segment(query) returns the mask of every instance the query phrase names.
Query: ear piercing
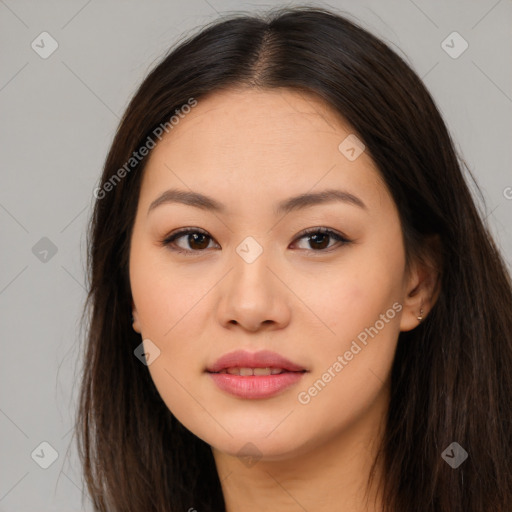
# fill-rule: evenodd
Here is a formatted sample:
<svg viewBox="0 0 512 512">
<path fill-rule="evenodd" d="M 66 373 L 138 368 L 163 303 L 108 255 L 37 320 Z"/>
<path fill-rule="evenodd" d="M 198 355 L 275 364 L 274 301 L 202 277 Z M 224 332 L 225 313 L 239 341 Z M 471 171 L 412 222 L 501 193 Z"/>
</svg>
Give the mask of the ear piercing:
<svg viewBox="0 0 512 512">
<path fill-rule="evenodd" d="M 418 321 L 421 323 L 423 319 L 423 309 L 421 306 L 420 311 L 419 317 L 418 315 L 417 317 Z"/>
</svg>

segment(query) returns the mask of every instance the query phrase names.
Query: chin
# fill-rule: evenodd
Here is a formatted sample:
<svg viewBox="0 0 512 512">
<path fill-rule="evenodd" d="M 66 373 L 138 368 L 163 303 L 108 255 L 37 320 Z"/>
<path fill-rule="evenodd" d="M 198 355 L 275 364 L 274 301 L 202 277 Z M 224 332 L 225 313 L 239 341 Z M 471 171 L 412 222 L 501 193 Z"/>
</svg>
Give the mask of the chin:
<svg viewBox="0 0 512 512">
<path fill-rule="evenodd" d="M 281 443 L 271 442 L 267 440 L 251 440 L 246 436 L 239 438 L 234 438 L 231 442 L 218 445 L 219 446 L 211 445 L 214 450 L 235 457 L 239 458 L 249 466 L 251 462 L 264 461 L 280 461 L 288 459 L 299 453 L 296 445 L 284 445 Z"/>
<path fill-rule="evenodd" d="M 277 461 L 286 460 L 298 455 L 307 451 L 308 441 L 303 438 L 304 432 L 301 437 L 284 429 L 280 432 L 274 431 L 269 435 L 272 429 L 267 429 L 264 431 L 257 429 L 243 429 L 237 430 L 228 428 L 233 437 L 229 437 L 227 434 L 220 437 L 211 435 L 199 436 L 215 450 L 224 454 L 244 459 L 267 461 Z"/>
</svg>

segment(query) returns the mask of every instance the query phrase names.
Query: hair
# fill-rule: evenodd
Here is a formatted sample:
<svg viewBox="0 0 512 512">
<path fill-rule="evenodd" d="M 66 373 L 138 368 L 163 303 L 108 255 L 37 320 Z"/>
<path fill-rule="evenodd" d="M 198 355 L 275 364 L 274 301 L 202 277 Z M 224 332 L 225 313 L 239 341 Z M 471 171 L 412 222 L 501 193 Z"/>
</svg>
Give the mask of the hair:
<svg viewBox="0 0 512 512">
<path fill-rule="evenodd" d="M 379 481 L 385 512 L 455 512 L 512 511 L 512 284 L 507 268 L 480 214 L 463 175 L 463 166 L 441 115 L 423 83 L 406 62 L 385 43 L 349 19 L 319 7 L 293 7 L 255 15 L 237 14 L 211 23 L 170 50 L 148 74 L 127 107 L 108 153 L 100 182 L 103 188 L 153 133 L 186 103 L 229 88 L 286 89 L 317 96 L 347 121 L 375 163 L 398 208 L 407 260 L 432 257 L 440 268 L 438 298 L 426 319 L 416 329 L 400 333 L 391 373 L 391 398 L 377 460 L 383 464 L 383 478 Z M 96 511 L 123 512 L 129 511 L 168 512 L 193 509 L 214 512 L 226 510 L 211 447 L 185 428 L 170 412 L 157 391 L 146 366 L 133 355 L 142 338 L 131 328 L 132 299 L 128 272 L 130 241 L 147 156 L 143 158 L 104 195 L 96 200 L 87 233 L 88 292 L 82 320 L 87 316 L 87 332 L 77 418 L 78 450 L 90 496 Z M 460 443 L 470 457 L 454 470 L 440 456 L 452 442 Z M 428 243 L 434 236 L 439 242 L 435 250 Z"/>
</svg>

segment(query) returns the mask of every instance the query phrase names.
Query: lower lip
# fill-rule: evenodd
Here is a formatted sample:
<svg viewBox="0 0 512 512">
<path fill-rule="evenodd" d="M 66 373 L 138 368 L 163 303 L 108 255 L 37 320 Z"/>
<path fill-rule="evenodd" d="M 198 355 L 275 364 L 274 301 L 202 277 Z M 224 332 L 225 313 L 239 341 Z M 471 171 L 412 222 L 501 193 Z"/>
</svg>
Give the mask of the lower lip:
<svg viewBox="0 0 512 512">
<path fill-rule="evenodd" d="M 301 379 L 305 372 L 284 372 L 280 374 L 260 376 L 242 376 L 225 373 L 208 373 L 220 389 L 235 396 L 246 399 L 253 399 L 268 398 L 277 394 L 296 383 Z"/>
</svg>

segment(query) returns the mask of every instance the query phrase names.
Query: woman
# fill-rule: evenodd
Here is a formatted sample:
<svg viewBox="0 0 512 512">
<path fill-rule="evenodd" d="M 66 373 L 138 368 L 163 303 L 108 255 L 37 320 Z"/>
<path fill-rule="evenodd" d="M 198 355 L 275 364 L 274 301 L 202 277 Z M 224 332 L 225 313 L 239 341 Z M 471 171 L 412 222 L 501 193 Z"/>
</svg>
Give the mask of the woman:
<svg viewBox="0 0 512 512">
<path fill-rule="evenodd" d="M 512 285 L 504 264 L 475 207 L 447 129 L 429 93 L 412 70 L 382 42 L 349 20 L 320 8 L 294 8 L 263 16 L 239 16 L 213 23 L 169 53 L 142 83 L 123 117 L 105 165 L 89 233 L 89 328 L 78 420 L 79 447 L 89 491 L 97 511 L 217 511 L 290 510 L 479 512 L 512 510 Z"/>
</svg>

